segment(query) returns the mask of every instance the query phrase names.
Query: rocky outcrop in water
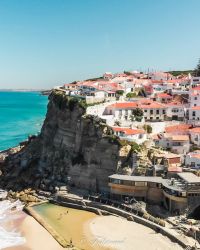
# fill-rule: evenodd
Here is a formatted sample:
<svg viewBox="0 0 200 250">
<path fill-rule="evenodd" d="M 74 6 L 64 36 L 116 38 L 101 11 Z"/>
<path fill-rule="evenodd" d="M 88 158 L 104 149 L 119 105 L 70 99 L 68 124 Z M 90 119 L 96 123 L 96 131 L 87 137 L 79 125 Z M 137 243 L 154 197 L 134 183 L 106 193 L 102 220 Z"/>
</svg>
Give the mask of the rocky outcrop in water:
<svg viewBox="0 0 200 250">
<path fill-rule="evenodd" d="M 108 189 L 108 176 L 117 172 L 120 168 L 131 166 L 131 156 L 132 148 L 120 145 L 118 138 L 114 136 L 112 130 L 102 119 L 90 115 L 86 115 L 86 108 L 84 102 L 76 99 L 65 96 L 65 94 L 59 91 L 54 91 L 49 97 L 48 111 L 42 128 L 41 133 L 38 137 L 33 138 L 23 147 L 17 152 L 8 156 L 1 167 L 2 174 L 0 178 L 0 183 L 2 187 L 14 190 L 20 190 L 29 187 L 52 191 L 58 190 L 61 186 L 63 188 L 68 184 L 82 189 L 86 189 L 98 192 Z"/>
</svg>

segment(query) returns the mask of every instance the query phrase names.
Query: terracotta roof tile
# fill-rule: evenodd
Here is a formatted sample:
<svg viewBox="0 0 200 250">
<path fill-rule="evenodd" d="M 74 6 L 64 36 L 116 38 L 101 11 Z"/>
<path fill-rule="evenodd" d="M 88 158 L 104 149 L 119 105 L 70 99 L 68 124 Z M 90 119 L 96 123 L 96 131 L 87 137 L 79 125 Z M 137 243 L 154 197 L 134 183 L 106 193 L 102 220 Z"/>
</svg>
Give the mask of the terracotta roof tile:
<svg viewBox="0 0 200 250">
<path fill-rule="evenodd" d="M 200 133 L 200 127 L 197 127 L 190 129 L 190 132 L 193 133 Z"/>
<path fill-rule="evenodd" d="M 191 125 L 185 124 L 179 124 L 177 125 L 169 126 L 165 128 L 165 132 L 168 133 L 170 133 L 182 131 L 189 131 L 189 130 L 191 127 Z"/>
<path fill-rule="evenodd" d="M 145 131 L 141 129 L 136 129 L 121 127 L 112 127 L 113 130 L 117 132 L 124 132 L 124 134 L 128 135 L 143 134 L 145 133 Z"/>
<path fill-rule="evenodd" d="M 136 102 L 126 102 L 122 103 L 118 103 L 112 104 L 106 107 L 111 108 L 122 109 L 133 108 L 137 108 L 138 106 Z"/>
</svg>

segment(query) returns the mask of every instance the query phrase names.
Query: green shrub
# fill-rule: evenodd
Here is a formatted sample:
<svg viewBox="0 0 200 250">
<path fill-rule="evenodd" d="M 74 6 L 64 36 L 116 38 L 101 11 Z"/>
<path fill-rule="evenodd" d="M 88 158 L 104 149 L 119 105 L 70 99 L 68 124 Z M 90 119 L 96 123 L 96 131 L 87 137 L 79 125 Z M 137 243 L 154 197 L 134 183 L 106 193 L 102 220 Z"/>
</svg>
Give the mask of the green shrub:
<svg viewBox="0 0 200 250">
<path fill-rule="evenodd" d="M 122 96 L 124 93 L 124 91 L 122 90 L 117 90 L 116 93 L 117 95 Z"/>
<path fill-rule="evenodd" d="M 143 127 L 145 131 L 149 134 L 152 133 L 152 127 L 149 125 L 145 124 Z"/>
<path fill-rule="evenodd" d="M 127 93 L 126 97 L 128 98 L 132 98 L 137 97 L 137 94 L 134 92 L 131 92 Z"/>
</svg>

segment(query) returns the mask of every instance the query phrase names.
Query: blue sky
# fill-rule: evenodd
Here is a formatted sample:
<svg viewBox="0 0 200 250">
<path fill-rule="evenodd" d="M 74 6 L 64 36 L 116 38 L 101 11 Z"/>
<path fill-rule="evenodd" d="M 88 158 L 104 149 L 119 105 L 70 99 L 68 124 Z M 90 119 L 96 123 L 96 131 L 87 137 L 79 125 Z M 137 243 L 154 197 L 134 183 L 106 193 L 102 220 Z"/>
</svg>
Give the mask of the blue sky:
<svg viewBox="0 0 200 250">
<path fill-rule="evenodd" d="M 200 55 L 200 20 L 199 16 L 200 0 L 72 0 L 0 0 L 0 88 L 46 88 L 76 80 L 98 76 L 106 71 L 119 72 L 125 70 L 144 70 L 150 68 L 157 70 L 190 69 L 194 68 Z"/>
</svg>

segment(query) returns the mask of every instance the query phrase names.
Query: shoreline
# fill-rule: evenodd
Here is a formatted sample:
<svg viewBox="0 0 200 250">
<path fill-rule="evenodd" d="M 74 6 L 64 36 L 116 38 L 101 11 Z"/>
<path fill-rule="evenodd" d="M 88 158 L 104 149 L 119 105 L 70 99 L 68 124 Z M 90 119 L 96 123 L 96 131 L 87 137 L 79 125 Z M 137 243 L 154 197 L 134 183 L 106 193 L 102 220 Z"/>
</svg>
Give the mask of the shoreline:
<svg viewBox="0 0 200 250">
<path fill-rule="evenodd" d="M 152 250 L 179 250 L 184 249 L 177 244 L 171 241 L 166 237 L 156 232 L 149 228 L 132 221 L 127 221 L 126 219 L 110 215 L 108 216 L 98 216 L 87 221 L 84 225 L 83 231 L 84 231 L 85 238 L 80 240 L 89 242 L 91 246 L 91 249 L 98 250 L 132 250 L 134 245 L 134 249 L 139 249 L 143 250 L 147 249 Z M 27 239 L 25 244 L 13 247 L 5 248 L 5 250 L 36 250 L 41 249 L 41 245 L 43 250 L 60 250 L 67 249 L 62 247 L 44 227 L 36 221 L 33 217 L 22 212 L 25 214 L 25 217 L 21 224 L 18 228 L 23 236 Z"/>
<path fill-rule="evenodd" d="M 36 250 L 41 249 L 41 244 L 42 246 L 42 250 L 63 250 L 64 248 L 59 245 L 59 244 L 46 229 L 42 226 L 31 216 L 22 211 L 22 212 L 25 216 L 24 220 L 22 221 L 20 225 L 17 226 L 17 230 L 18 230 L 22 233 L 20 234 L 26 238 L 26 243 L 22 245 L 15 246 L 6 248 L 3 250 Z"/>
</svg>

